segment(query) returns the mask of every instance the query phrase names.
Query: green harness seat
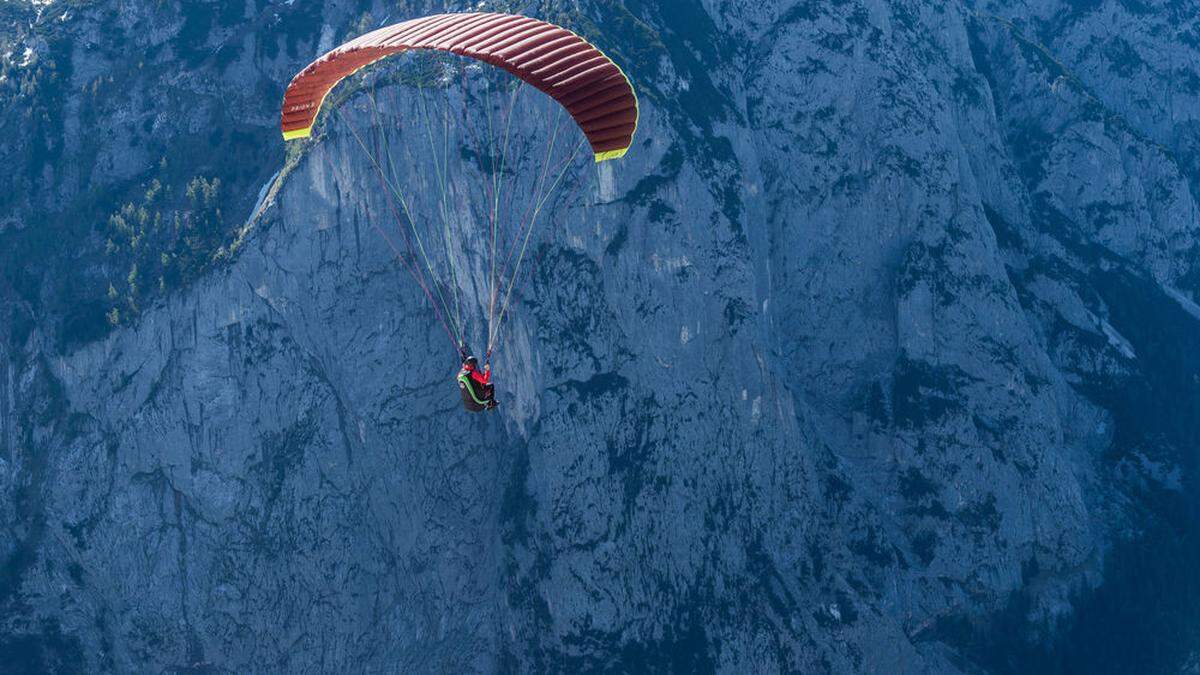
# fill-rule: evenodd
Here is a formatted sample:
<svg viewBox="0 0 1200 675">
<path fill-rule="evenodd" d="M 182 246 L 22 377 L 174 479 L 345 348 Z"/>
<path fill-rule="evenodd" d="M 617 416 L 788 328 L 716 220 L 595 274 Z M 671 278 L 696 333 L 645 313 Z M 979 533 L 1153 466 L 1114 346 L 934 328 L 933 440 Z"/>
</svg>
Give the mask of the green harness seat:
<svg viewBox="0 0 1200 675">
<path fill-rule="evenodd" d="M 464 406 L 468 411 L 475 412 L 480 412 L 488 409 L 492 402 L 492 399 L 482 392 L 476 390 L 476 384 L 470 377 L 468 373 L 460 371 L 457 378 L 459 384 Z"/>
</svg>

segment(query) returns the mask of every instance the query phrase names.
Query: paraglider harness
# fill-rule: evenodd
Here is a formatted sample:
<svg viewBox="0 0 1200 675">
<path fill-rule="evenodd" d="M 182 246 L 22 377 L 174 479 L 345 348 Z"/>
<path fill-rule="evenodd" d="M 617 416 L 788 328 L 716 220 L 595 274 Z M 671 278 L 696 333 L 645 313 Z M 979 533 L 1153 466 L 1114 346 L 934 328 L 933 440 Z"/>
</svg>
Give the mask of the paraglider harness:
<svg viewBox="0 0 1200 675">
<path fill-rule="evenodd" d="M 457 378 L 463 403 L 465 409 L 472 412 L 479 412 L 495 409 L 498 405 L 494 396 L 494 386 L 486 380 L 490 379 L 490 371 L 487 371 L 482 382 L 473 375 L 477 372 L 476 360 L 464 346 L 459 348 L 462 359 L 462 367 L 458 373 Z"/>
</svg>

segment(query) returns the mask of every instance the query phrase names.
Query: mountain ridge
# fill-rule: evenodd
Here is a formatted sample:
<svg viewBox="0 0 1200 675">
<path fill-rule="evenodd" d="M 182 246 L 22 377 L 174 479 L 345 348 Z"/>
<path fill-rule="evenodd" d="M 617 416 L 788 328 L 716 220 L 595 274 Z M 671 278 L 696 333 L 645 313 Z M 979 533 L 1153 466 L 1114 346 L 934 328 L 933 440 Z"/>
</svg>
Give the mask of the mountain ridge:
<svg viewBox="0 0 1200 675">
<path fill-rule="evenodd" d="M 312 142 L 286 154 L 274 125 L 282 84 L 322 47 L 400 14 L 360 3 L 203 3 L 187 10 L 81 3 L 6 9 L 3 125 L 33 130 L 0 150 L 19 171 L 6 176 L 0 298 L 1 489 L 0 651 L 31 670 L 514 670 L 595 669 L 786 672 L 1172 671 L 1195 659 L 1196 531 L 1197 352 L 1195 159 L 1194 86 L 1160 62 L 1188 62 L 1200 15 L 1164 1 L 1140 13 L 1108 1 L 1082 13 L 1061 2 L 927 4 L 896 0 L 823 6 L 812 3 L 580 3 L 567 18 L 627 68 L 643 93 L 643 122 L 628 159 L 598 175 L 577 210 L 556 210 L 496 368 L 505 403 L 498 415 L 463 421 L 451 378 L 455 364 L 421 295 L 362 227 L 383 208 L 355 142 L 330 118 Z M 131 36 L 149 58 L 132 69 L 114 45 Z M 157 292 L 146 264 L 157 252 L 168 256 Z M 176 238 L 168 224 L 176 215 L 196 232 Z M 400 170 L 415 180 L 432 169 L 417 162 Z M 93 82 L 129 97 L 86 95 Z M 352 86 L 341 107 L 359 116 Z M 1179 55 L 1155 62 L 1138 50 Z"/>
</svg>

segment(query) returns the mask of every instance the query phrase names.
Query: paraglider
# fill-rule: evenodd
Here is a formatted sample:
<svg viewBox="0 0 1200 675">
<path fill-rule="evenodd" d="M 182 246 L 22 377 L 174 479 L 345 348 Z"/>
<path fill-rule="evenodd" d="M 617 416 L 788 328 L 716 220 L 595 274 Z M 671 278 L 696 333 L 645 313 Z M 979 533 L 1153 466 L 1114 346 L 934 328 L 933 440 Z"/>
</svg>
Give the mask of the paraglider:
<svg viewBox="0 0 1200 675">
<path fill-rule="evenodd" d="M 495 398 L 494 387 L 491 383 L 491 364 L 485 365 L 481 371 L 478 366 L 478 361 L 464 345 L 460 351 L 462 359 L 462 365 L 457 377 L 465 410 L 473 412 L 480 412 L 494 409 L 499 405 Z"/>
<path fill-rule="evenodd" d="M 331 49 L 297 74 L 286 89 L 281 110 L 281 130 L 285 141 L 309 137 L 330 94 L 340 82 L 372 64 L 401 53 L 429 55 L 431 70 L 383 82 L 395 89 L 416 83 L 420 95 L 380 106 L 373 90 L 368 94 L 372 137 L 343 119 L 359 148 L 369 156 L 404 242 L 395 244 L 373 216 L 368 220 L 417 282 L 455 348 L 465 345 L 472 311 L 486 312 L 485 366 L 463 349 L 458 381 L 466 409 L 476 411 L 496 408 L 490 361 L 499 343 L 517 281 L 521 278 L 530 240 L 541 214 L 563 204 L 563 187 L 575 183 L 572 195 L 578 194 L 587 172 L 575 162 L 585 141 L 596 163 L 622 158 L 631 147 L 639 120 L 638 99 L 627 76 L 611 59 L 582 37 L 560 26 L 516 14 L 475 12 L 438 14 L 379 28 Z M 419 110 L 428 144 L 404 143 L 410 161 L 397 162 L 388 143 L 389 133 L 407 133 Z M 541 102 L 522 103 L 518 96 L 527 85 L 541 93 L 555 110 L 519 111 Z M 416 162 L 428 163 L 420 189 L 406 192 L 403 177 Z M 569 151 L 558 141 L 571 135 L 562 128 L 563 116 L 583 134 Z M 443 94 L 441 120 L 426 101 L 426 86 Z M 515 77 L 506 82 L 483 71 L 478 64 L 488 64 Z M 468 240 L 481 221 L 487 226 L 482 247 Z M 458 131 L 470 137 L 451 138 Z M 460 208 L 468 200 L 475 208 Z M 391 114 L 395 122 L 382 123 Z"/>
</svg>

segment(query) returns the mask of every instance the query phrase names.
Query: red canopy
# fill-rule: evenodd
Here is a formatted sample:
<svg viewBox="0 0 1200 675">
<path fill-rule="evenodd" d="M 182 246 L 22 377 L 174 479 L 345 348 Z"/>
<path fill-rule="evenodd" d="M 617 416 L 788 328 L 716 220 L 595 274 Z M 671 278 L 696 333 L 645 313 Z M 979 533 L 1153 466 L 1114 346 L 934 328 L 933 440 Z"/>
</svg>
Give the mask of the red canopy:
<svg viewBox="0 0 1200 675">
<path fill-rule="evenodd" d="M 341 79 L 382 58 L 411 49 L 445 51 L 483 61 L 507 71 L 554 98 L 567 110 L 589 140 L 597 162 L 622 157 L 631 145 L 638 121 L 638 101 L 629 80 L 619 67 L 590 43 L 567 29 L 524 16 L 495 13 L 454 13 L 418 18 L 375 30 L 327 52 L 294 77 L 286 91 L 282 107 L 281 126 L 285 139 L 308 137 L 326 95 Z"/>
</svg>

